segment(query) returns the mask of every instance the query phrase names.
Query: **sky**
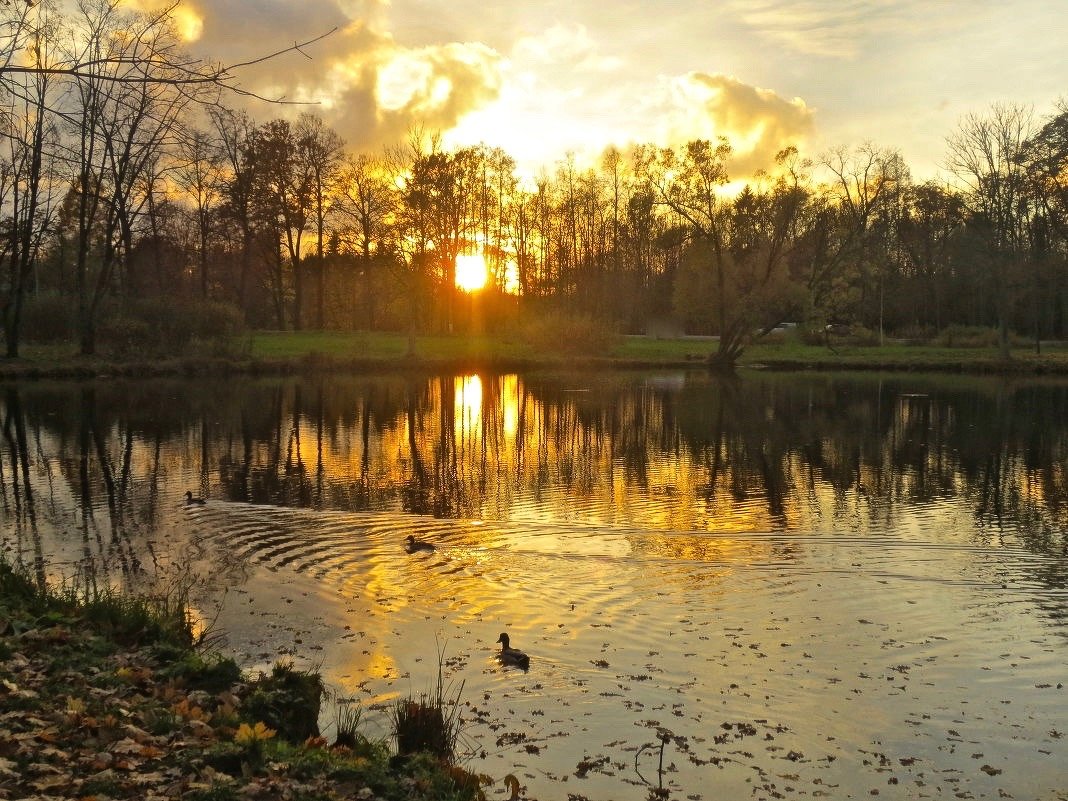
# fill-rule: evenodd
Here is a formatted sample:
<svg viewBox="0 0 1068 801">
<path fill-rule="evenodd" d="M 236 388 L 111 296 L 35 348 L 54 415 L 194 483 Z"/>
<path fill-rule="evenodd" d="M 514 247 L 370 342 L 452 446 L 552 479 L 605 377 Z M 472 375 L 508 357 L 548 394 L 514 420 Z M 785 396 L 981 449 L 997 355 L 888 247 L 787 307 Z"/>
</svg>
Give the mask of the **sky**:
<svg viewBox="0 0 1068 801">
<path fill-rule="evenodd" d="M 192 50 L 221 63 L 241 62 L 338 28 L 321 42 L 239 72 L 244 89 L 318 104 L 304 109 L 321 113 L 354 150 L 370 152 L 403 141 L 414 127 L 441 132 L 447 145 L 486 144 L 503 147 L 525 170 L 549 169 L 572 153 L 578 162 L 595 159 L 609 144 L 624 149 L 632 143 L 679 144 L 691 139 L 726 136 L 735 148 L 732 174 L 742 175 L 770 165 L 775 153 L 790 144 L 814 159 L 831 149 L 868 143 L 900 150 L 916 178 L 937 177 L 945 154 L 945 139 L 968 113 L 984 113 L 996 101 L 1032 105 L 1038 119 L 1050 113 L 1058 99 L 1068 99 L 1068 7 L 1063 0 L 798 0 L 612 0 L 559 0 L 489 3 L 477 0 L 184 0 L 177 11 Z M 248 109 L 260 120 L 301 110 L 258 103 Z M 143 6 L 156 0 L 127 0 Z"/>
</svg>

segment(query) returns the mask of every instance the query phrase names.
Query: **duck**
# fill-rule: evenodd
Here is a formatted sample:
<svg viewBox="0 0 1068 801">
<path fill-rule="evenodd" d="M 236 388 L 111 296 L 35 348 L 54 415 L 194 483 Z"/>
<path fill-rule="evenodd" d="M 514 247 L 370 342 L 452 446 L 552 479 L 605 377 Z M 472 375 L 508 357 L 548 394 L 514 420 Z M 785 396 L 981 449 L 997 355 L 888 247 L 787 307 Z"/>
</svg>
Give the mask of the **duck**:
<svg viewBox="0 0 1068 801">
<path fill-rule="evenodd" d="M 502 664 L 514 666 L 522 668 L 524 671 L 529 669 L 530 658 L 527 654 L 517 649 L 511 648 L 509 634 L 502 632 L 496 642 L 502 645 L 498 658 Z"/>
<path fill-rule="evenodd" d="M 185 501 L 186 505 L 203 505 L 207 502 L 204 498 L 198 497 L 193 496 L 192 491 L 187 491 Z"/>
<path fill-rule="evenodd" d="M 405 547 L 408 553 L 412 554 L 421 551 L 431 552 L 435 550 L 435 546 L 433 544 L 415 539 L 414 535 L 407 535 Z"/>
</svg>

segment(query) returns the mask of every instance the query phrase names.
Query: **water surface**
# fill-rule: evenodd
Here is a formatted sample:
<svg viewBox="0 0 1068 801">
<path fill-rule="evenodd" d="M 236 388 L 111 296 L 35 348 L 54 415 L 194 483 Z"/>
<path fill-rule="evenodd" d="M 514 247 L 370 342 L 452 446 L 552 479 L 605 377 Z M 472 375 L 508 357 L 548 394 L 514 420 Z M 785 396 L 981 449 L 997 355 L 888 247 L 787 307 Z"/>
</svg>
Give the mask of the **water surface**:
<svg viewBox="0 0 1068 801">
<path fill-rule="evenodd" d="M 502 776 L 514 772 L 535 798 L 641 799 L 661 781 L 676 798 L 871 797 L 1064 798 L 1068 583 L 1065 524 L 1068 384 L 914 376 L 748 375 L 726 382 L 701 373 L 339 378 L 7 386 L 3 391 L 3 546 L 48 577 L 90 570 L 119 584 L 139 584 L 189 566 L 197 579 L 198 607 L 245 665 L 265 668 L 281 656 L 319 668 L 341 696 L 364 705 L 368 731 L 385 733 L 389 700 L 431 688 L 443 653 L 446 678 L 462 697 L 468 765 L 499 780 L 487 794 L 504 798 Z M 499 667 L 492 655 L 500 630 L 531 655 L 530 672 Z M 437 544 L 435 552 L 408 555 L 401 546 L 408 533 Z M 184 506 L 187 488 L 209 498 L 204 506 Z"/>
</svg>

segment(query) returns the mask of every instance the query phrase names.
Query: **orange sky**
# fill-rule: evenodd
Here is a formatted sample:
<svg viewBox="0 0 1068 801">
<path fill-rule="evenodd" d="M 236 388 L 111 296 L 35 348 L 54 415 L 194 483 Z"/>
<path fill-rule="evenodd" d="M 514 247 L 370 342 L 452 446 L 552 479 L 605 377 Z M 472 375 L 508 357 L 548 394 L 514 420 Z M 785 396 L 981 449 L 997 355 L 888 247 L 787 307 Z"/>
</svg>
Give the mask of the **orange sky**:
<svg viewBox="0 0 1068 801">
<path fill-rule="evenodd" d="M 303 55 L 290 55 L 242 73 L 247 89 L 322 102 L 320 110 L 353 147 L 371 149 L 398 141 L 413 124 L 444 131 L 449 144 L 487 143 L 505 148 L 529 170 L 552 165 L 571 151 L 579 157 L 636 141 L 666 144 L 697 137 L 729 136 L 736 148 L 736 175 L 766 165 L 769 156 L 789 143 L 814 156 L 828 148 L 865 142 L 901 149 L 916 175 L 934 174 L 944 154 L 944 140 L 962 116 L 1003 100 L 1031 103 L 1041 116 L 1068 90 L 1068 63 L 1063 50 L 1068 18 L 1061 4 L 1047 0 L 996 3 L 985 0 L 825 0 L 619 1 L 608 4 L 586 0 L 493 4 L 464 0 L 440 3 L 411 0 L 184 0 L 177 12 L 196 49 L 226 63 L 240 61 L 338 27 L 339 31 Z M 277 107 L 252 108 L 257 117 L 280 113 Z M 143 6 L 158 0 L 129 0 Z"/>
</svg>

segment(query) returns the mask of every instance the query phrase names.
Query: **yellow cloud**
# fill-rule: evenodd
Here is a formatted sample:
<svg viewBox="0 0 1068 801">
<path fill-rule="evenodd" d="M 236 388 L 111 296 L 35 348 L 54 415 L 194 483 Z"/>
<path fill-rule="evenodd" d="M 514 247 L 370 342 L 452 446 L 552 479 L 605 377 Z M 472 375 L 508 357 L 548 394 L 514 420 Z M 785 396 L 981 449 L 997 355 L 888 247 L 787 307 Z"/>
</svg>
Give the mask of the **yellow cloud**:
<svg viewBox="0 0 1068 801">
<path fill-rule="evenodd" d="M 374 96 L 382 116 L 393 114 L 411 115 L 435 126 L 451 126 L 466 110 L 495 98 L 500 87 L 497 65 L 499 58 L 492 49 L 480 44 L 450 43 L 445 45 L 415 49 L 398 48 L 384 56 L 377 65 Z"/>
<path fill-rule="evenodd" d="M 665 116 L 667 126 L 662 138 L 673 143 L 724 136 L 730 141 L 734 150 L 731 165 L 733 174 L 749 175 L 772 164 L 775 154 L 790 145 L 800 145 L 811 135 L 813 128 L 813 112 L 800 97 L 788 100 L 769 90 L 746 84 L 730 76 L 694 72 L 671 79 L 668 87 L 670 107 Z"/>
<path fill-rule="evenodd" d="M 200 39 L 203 32 L 204 20 L 202 13 L 189 2 L 184 2 L 176 6 L 168 0 L 123 0 L 122 5 L 133 12 L 158 13 L 174 6 L 170 13 L 171 18 L 178 33 L 185 42 L 194 42 Z"/>
</svg>

